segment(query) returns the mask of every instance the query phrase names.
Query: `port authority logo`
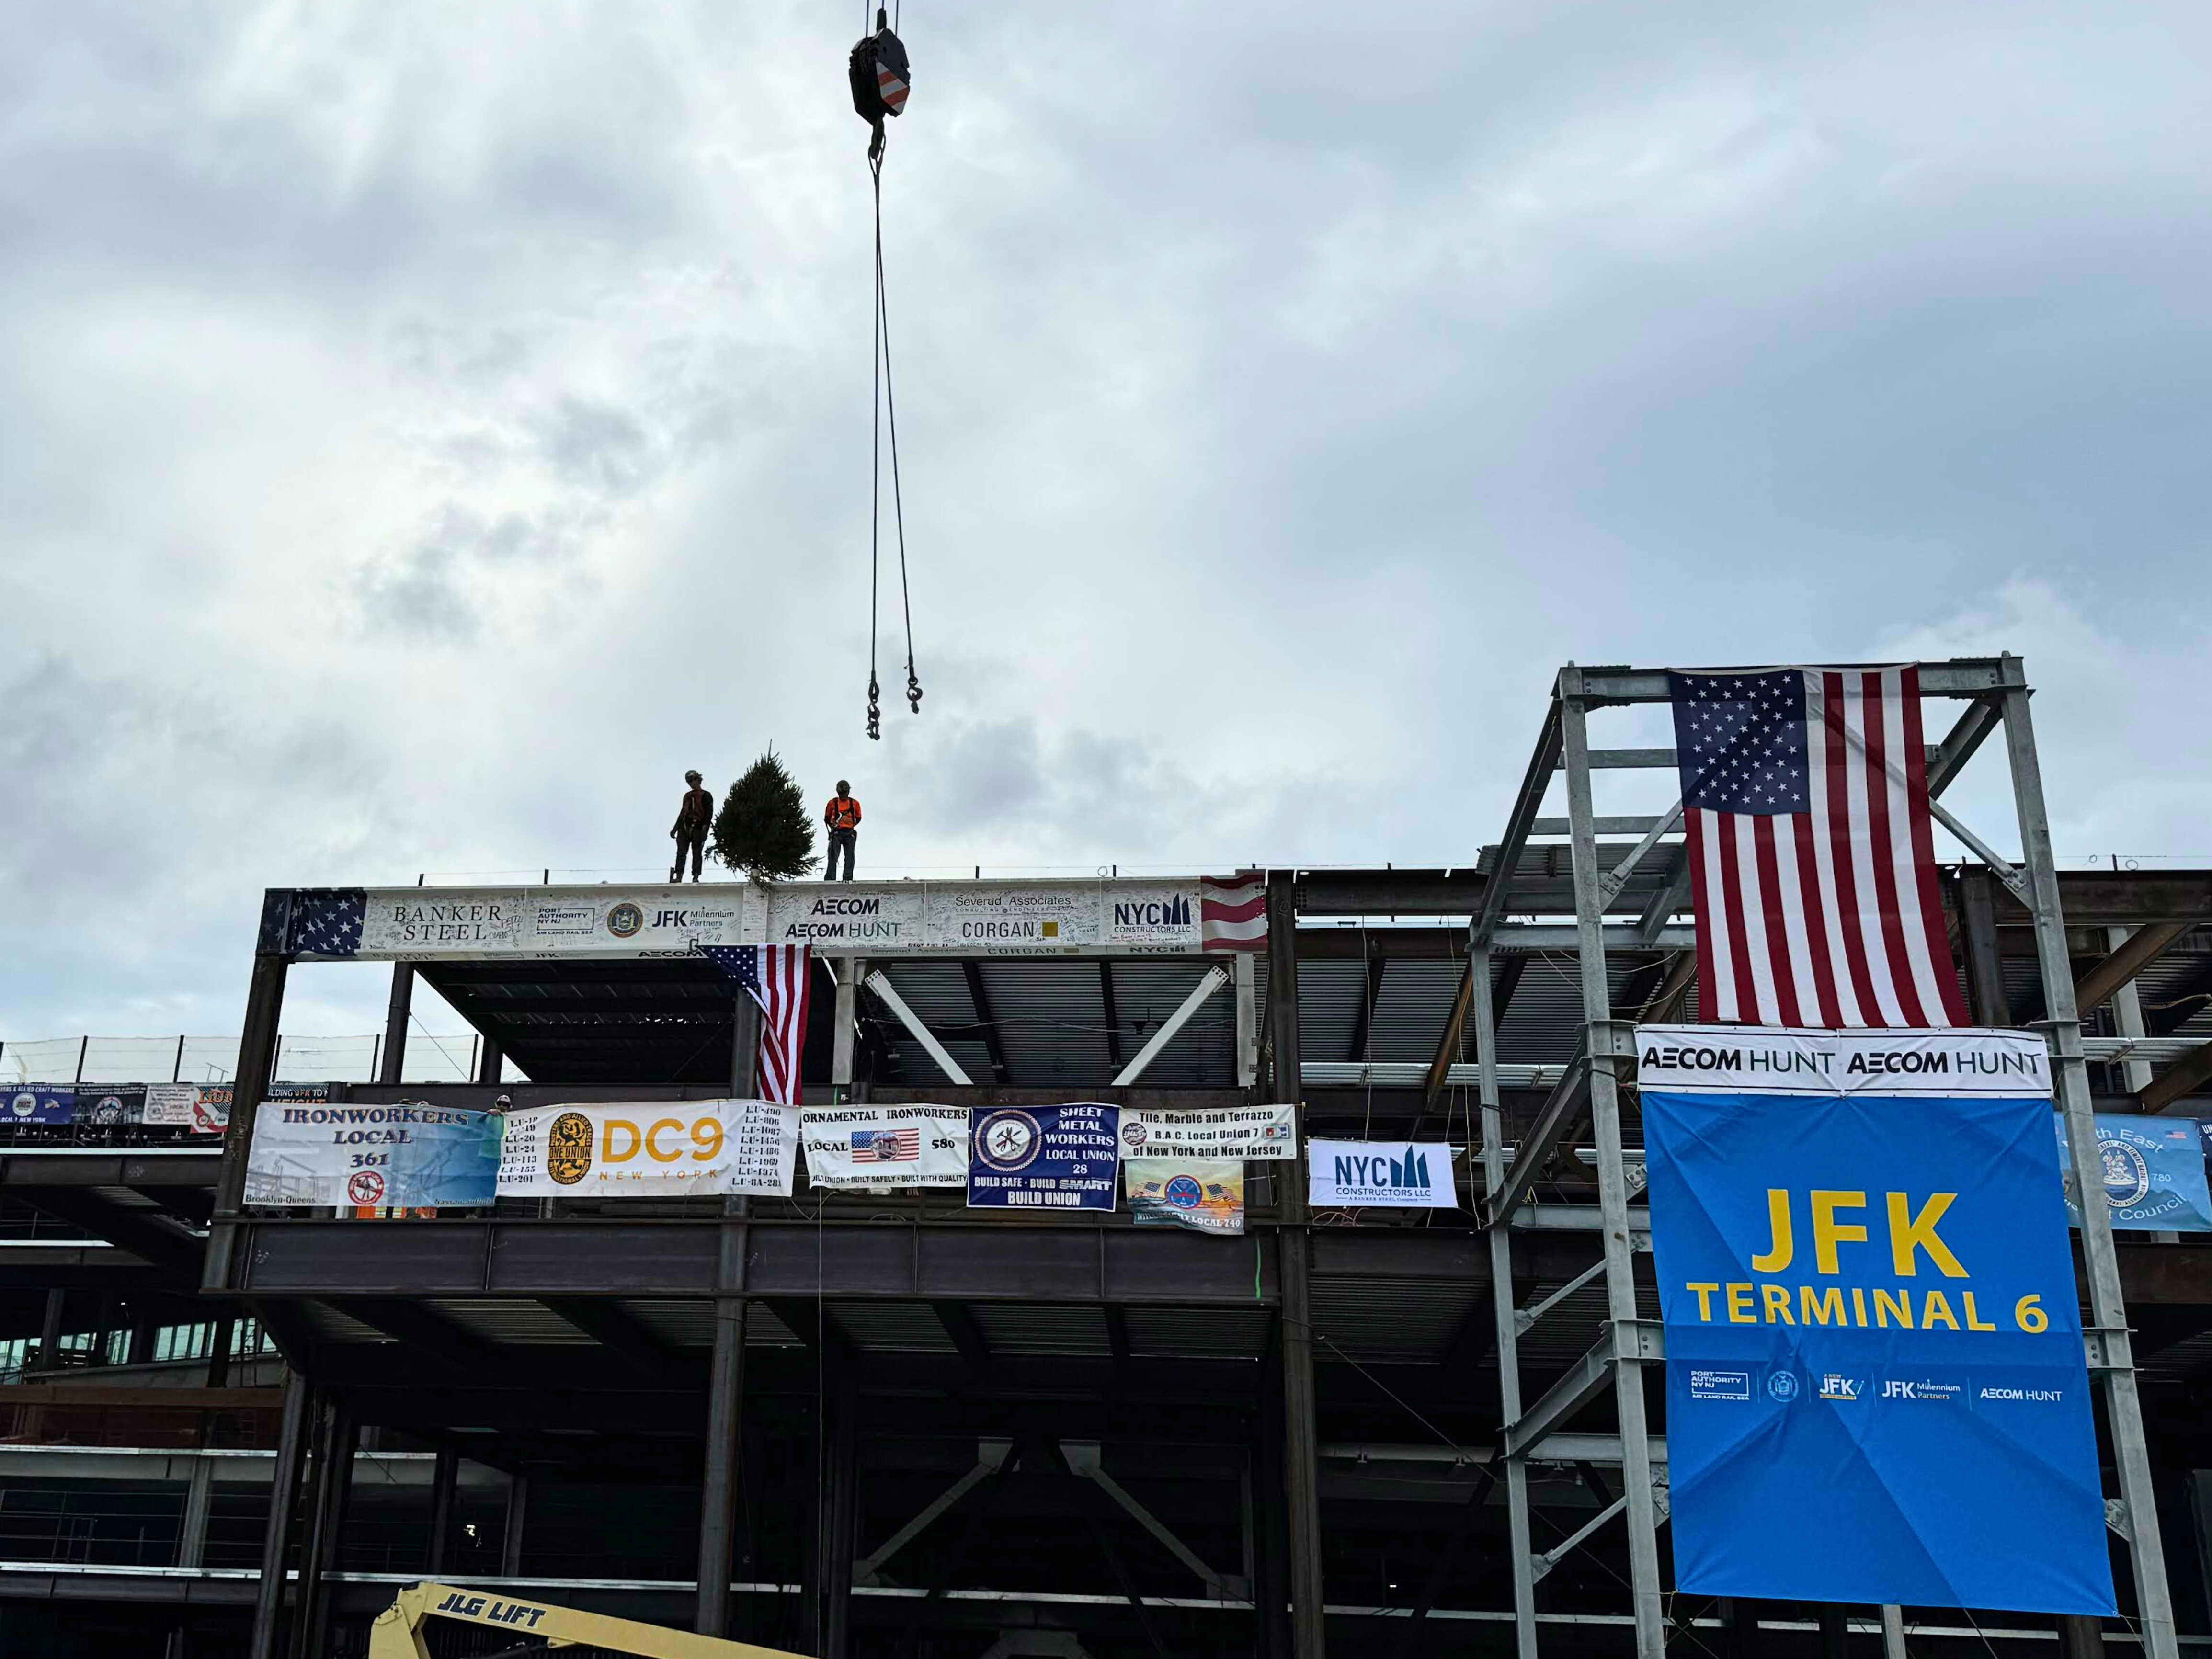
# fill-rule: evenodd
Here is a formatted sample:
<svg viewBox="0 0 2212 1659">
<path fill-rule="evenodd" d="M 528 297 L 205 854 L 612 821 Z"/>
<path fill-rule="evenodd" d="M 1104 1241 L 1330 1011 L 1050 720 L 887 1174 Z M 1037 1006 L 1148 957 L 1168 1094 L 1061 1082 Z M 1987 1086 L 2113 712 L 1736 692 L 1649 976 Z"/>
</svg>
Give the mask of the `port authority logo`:
<svg viewBox="0 0 2212 1659">
<path fill-rule="evenodd" d="M 610 907 L 606 918 L 606 927 L 614 938 L 625 939 L 634 937 L 643 929 L 645 917 L 641 909 L 636 903 L 625 901 Z"/>
<path fill-rule="evenodd" d="M 1688 1373 L 1689 1396 L 1694 1401 L 1748 1401 L 1751 1398 L 1750 1376 L 1747 1370 L 1736 1369 L 1692 1368 Z"/>
<path fill-rule="evenodd" d="M 1832 1373 L 1822 1375 L 1817 1395 L 1823 1401 L 1855 1403 L 1863 1399 L 1864 1379 Z"/>
<path fill-rule="evenodd" d="M 1042 1148 L 1042 1133 L 1037 1120 L 1027 1111 L 1008 1109 L 989 1112 L 977 1123 L 973 1139 L 975 1158 L 994 1171 L 1003 1174 L 1017 1173 L 1030 1165 Z"/>
<path fill-rule="evenodd" d="M 1767 1379 L 1766 1389 L 1770 1398 L 1778 1403 L 1788 1404 L 1796 1401 L 1801 1391 L 1801 1384 L 1796 1374 L 1785 1369 L 1774 1371 Z"/>
</svg>

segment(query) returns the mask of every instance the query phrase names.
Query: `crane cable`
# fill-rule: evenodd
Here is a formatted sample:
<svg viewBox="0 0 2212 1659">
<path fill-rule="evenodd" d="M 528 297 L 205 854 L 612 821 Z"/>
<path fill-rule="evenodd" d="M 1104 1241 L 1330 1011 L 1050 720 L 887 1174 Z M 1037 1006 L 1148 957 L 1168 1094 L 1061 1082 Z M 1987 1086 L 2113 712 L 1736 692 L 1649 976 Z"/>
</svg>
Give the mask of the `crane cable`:
<svg viewBox="0 0 2212 1659">
<path fill-rule="evenodd" d="M 907 567 L 883 247 L 881 187 L 884 135 L 878 118 L 869 154 L 874 216 L 874 294 L 872 322 L 872 372 L 871 631 L 866 736 L 879 742 L 881 720 L 878 655 L 880 574 L 880 495 L 883 441 L 888 429 L 903 619 L 907 646 L 907 696 L 912 712 L 918 714 L 924 693 L 915 668 Z"/>
</svg>

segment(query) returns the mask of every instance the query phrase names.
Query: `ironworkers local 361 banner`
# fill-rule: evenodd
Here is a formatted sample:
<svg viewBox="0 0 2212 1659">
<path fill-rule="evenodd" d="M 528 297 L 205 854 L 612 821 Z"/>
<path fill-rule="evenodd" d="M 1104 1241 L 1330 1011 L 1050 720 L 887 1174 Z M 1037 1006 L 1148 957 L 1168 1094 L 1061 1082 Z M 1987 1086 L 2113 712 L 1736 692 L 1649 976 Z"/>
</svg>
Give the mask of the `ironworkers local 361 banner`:
<svg viewBox="0 0 2212 1659">
<path fill-rule="evenodd" d="M 1640 1028 L 1638 1051 L 1655 1252 L 1667 1342 L 1668 1431 L 1677 1588 L 1705 1595 L 2108 1614 L 2115 1611 L 2075 1284 L 2042 1041 L 2027 1034 L 1956 1030 L 1832 1033 L 1689 1026 Z"/>
</svg>

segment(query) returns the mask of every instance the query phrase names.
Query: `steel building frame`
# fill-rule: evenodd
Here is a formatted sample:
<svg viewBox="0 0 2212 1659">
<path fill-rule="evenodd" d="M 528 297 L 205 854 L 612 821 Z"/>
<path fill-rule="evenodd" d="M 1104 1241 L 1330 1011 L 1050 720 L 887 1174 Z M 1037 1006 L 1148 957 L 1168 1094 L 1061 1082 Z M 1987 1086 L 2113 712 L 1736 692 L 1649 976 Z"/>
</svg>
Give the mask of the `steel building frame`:
<svg viewBox="0 0 2212 1659">
<path fill-rule="evenodd" d="M 1660 1326 L 1639 1317 L 1632 1258 L 1650 1242 L 1631 1218 L 1632 1172 L 1623 1156 L 1620 1109 L 1624 1061 L 1634 1063 L 1634 1020 L 1615 1018 L 1607 972 L 1607 916 L 1626 877 L 1680 822 L 1681 807 L 1659 818 L 1599 820 L 1593 808 L 1594 771 L 1673 766 L 1673 750 L 1591 750 L 1587 722 L 1593 709 L 1669 700 L 1666 672 L 1566 665 L 1560 672 L 1529 768 L 1510 812 L 1494 867 L 1512 871 L 1532 833 L 1564 831 L 1571 837 L 1576 943 L 1585 1024 L 1578 1050 L 1507 1165 L 1495 1024 L 1488 994 L 1473 995 L 1486 1194 L 1479 1217 L 1491 1249 L 1518 1659 L 1536 1659 L 1535 1580 L 1615 1512 L 1626 1516 L 1638 1659 L 1662 1659 L 1667 1640 L 1656 1534 L 1668 1510 L 1663 1451 L 1648 1431 L 1644 1373 L 1665 1358 Z M 1988 737 L 2002 726 L 2025 864 L 2014 868 L 1939 805 L 1934 814 L 2032 912 L 2047 1018 L 2038 1023 L 2051 1049 L 2058 1105 L 2067 1119 L 2076 1190 L 2100 1189 L 2090 1088 L 2022 659 L 2010 654 L 1921 665 L 1922 695 L 1964 701 L 1966 710 L 1928 759 L 1930 795 L 1942 793 Z M 1609 1309 L 1605 1335 L 1533 1405 L 1522 1401 L 1516 1338 L 1560 1297 L 1519 1310 L 1511 1293 L 1516 1218 L 1540 1173 L 1586 1114 L 1591 1127 L 1600 1200 L 1601 1265 Z M 2102 1382 L 2120 1496 L 2107 1502 L 2108 1523 L 2129 1543 L 2142 1637 L 2148 1659 L 2176 1659 L 2178 1650 L 2112 1232 L 2105 1206 L 2084 1204 L 2081 1240 L 2091 1316 L 2084 1332 L 2088 1367 Z M 1623 1492 L 1613 1505 L 1564 1544 L 1540 1554 L 1531 1540 L 1527 1470 L 1546 1438 L 1610 1385 L 1614 1393 Z M 1485 988 L 1510 883 L 1492 883 L 1469 929 L 1470 979 Z M 1636 918 L 1632 936 L 1649 946 L 1674 912 L 1690 908 L 1686 852 L 1675 844 L 1672 881 Z M 1596 838 L 1600 830 L 1643 835 L 1623 863 L 1604 869 Z M 1565 824 L 1537 817 L 1555 773 L 1565 773 L 1568 813 Z M 1884 1638 L 1901 1630 L 1894 1609 L 1884 1609 Z"/>
</svg>

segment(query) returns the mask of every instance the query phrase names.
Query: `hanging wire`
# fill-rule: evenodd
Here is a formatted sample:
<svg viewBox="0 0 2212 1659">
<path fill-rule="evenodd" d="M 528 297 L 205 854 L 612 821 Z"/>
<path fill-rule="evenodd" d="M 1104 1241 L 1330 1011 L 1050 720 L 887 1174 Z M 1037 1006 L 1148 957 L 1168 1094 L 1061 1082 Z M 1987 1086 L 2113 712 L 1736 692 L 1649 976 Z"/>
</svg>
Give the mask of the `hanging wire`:
<svg viewBox="0 0 2212 1659">
<path fill-rule="evenodd" d="M 902 509 L 883 246 L 881 186 L 884 131 L 879 117 L 869 153 L 874 217 L 874 296 L 872 334 L 871 643 L 866 736 L 880 741 L 881 726 L 878 632 L 880 577 L 880 489 L 883 439 L 888 428 L 907 658 L 907 696 L 911 711 L 918 714 L 923 695 L 915 661 Z"/>
</svg>

